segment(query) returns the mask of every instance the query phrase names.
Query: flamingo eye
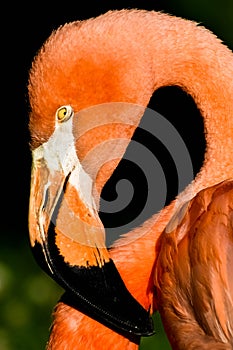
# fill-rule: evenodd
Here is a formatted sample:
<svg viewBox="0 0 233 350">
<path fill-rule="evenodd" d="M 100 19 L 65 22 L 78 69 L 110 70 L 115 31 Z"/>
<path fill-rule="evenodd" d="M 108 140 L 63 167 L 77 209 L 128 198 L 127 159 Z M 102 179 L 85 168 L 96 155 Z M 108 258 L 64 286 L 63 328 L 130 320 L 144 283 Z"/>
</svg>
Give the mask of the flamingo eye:
<svg viewBox="0 0 233 350">
<path fill-rule="evenodd" d="M 64 122 L 68 120 L 73 114 L 74 113 L 73 108 L 69 105 L 64 105 L 66 106 L 61 106 L 56 112 L 56 118 L 58 122 Z"/>
</svg>

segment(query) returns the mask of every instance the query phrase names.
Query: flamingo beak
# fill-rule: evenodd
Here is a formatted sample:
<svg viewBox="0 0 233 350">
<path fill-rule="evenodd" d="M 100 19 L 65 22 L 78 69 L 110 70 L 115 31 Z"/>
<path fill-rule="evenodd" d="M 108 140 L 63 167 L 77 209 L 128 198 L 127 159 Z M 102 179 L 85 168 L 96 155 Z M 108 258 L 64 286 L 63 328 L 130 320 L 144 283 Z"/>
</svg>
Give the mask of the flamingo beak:
<svg viewBox="0 0 233 350">
<path fill-rule="evenodd" d="M 82 166 L 76 153 L 73 121 L 75 117 L 75 113 L 67 120 L 56 124 L 55 130 L 48 141 L 32 151 L 31 190 L 29 208 L 29 226 L 30 240 L 33 252 L 38 263 L 66 292 L 67 299 L 72 306 L 103 324 L 120 333 L 130 336 L 147 336 L 153 334 L 153 327 L 150 315 L 134 298 L 127 289 L 105 246 L 105 235 L 104 228 L 99 218 L 93 195 L 93 181 Z"/>
</svg>

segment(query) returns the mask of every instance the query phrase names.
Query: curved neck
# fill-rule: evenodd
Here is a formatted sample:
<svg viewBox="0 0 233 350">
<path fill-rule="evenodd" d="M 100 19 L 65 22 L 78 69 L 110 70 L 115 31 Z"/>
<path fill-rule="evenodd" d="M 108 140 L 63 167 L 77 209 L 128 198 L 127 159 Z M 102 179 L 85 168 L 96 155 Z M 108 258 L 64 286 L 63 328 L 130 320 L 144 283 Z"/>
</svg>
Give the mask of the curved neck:
<svg viewBox="0 0 233 350">
<path fill-rule="evenodd" d="M 232 177 L 233 173 L 233 164 L 231 155 L 233 147 L 233 53 L 225 46 L 210 32 L 204 28 L 198 27 L 195 23 L 180 19 L 177 23 L 177 18 L 173 20 L 172 18 L 170 23 L 166 20 L 158 25 L 159 20 L 154 24 L 153 33 L 157 33 L 149 38 L 151 54 L 153 59 L 152 68 L 154 76 L 154 91 L 162 86 L 176 85 L 180 87 L 192 96 L 204 119 L 205 132 L 206 136 L 206 149 L 205 160 L 202 168 L 192 184 L 186 189 L 185 193 L 192 197 L 193 195 L 204 187 L 210 186 L 223 180 Z M 161 15 L 161 23 L 163 20 L 163 15 Z"/>
</svg>

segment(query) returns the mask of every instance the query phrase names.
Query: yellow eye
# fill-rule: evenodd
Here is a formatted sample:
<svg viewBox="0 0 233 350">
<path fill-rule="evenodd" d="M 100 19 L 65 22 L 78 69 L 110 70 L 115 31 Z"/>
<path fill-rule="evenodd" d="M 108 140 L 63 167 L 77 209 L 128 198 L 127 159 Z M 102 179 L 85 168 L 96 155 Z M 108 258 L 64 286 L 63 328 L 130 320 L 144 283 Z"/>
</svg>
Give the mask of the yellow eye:
<svg viewBox="0 0 233 350">
<path fill-rule="evenodd" d="M 62 106 L 58 109 L 56 113 L 56 117 L 58 121 L 58 122 L 62 122 L 66 121 L 72 116 L 74 112 L 73 113 L 73 108 L 69 105 L 64 105 L 66 106 Z"/>
</svg>

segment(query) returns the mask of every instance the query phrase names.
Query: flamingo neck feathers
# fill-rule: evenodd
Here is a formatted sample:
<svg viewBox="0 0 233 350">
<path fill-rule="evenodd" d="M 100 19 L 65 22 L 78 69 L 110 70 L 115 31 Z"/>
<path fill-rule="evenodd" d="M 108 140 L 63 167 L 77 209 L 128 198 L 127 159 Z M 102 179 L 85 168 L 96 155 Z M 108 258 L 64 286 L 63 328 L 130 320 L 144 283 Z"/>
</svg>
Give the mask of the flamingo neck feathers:
<svg viewBox="0 0 233 350">
<path fill-rule="evenodd" d="M 231 50 L 224 45 L 215 35 L 205 28 L 199 26 L 194 22 L 160 13 L 150 12 L 142 14 L 140 19 L 135 16 L 136 23 L 131 24 L 132 35 L 136 36 L 130 40 L 142 43 L 142 48 L 144 55 L 150 57 L 150 64 L 146 63 L 150 68 L 153 79 L 153 91 L 163 86 L 179 86 L 192 96 L 204 119 L 206 143 L 207 144 L 204 165 L 193 183 L 188 187 L 182 196 L 184 200 L 192 198 L 197 192 L 206 187 L 210 186 L 233 176 L 233 166 L 230 154 L 233 144 L 233 55 Z M 136 31 L 136 26 L 143 28 L 141 35 Z"/>
<path fill-rule="evenodd" d="M 217 184 L 219 182 L 232 177 L 233 171 L 233 167 L 230 154 L 233 142 L 233 84 L 232 80 L 233 68 L 233 54 L 215 35 L 203 27 L 198 26 L 193 22 L 177 18 L 172 18 L 165 22 L 162 14 L 161 19 L 161 24 L 157 21 L 158 29 L 158 34 L 151 41 L 155 44 L 151 46 L 154 59 L 153 66 L 155 81 L 154 90 L 161 86 L 178 85 L 192 96 L 204 119 L 206 146 L 205 160 L 201 170 L 195 179 L 181 196 L 181 201 L 187 200 L 193 197 L 196 193 L 204 188 Z"/>
</svg>

